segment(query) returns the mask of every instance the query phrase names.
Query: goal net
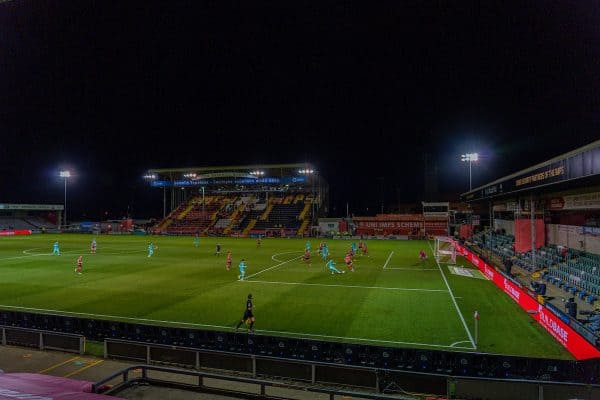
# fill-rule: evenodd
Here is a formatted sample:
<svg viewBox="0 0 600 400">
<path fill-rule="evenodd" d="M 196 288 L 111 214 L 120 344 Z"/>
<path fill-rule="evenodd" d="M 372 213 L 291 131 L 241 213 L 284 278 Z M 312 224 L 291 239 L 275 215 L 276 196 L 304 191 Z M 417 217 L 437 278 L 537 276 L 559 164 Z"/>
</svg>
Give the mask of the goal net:
<svg viewBox="0 0 600 400">
<path fill-rule="evenodd" d="M 435 236 L 435 242 L 434 255 L 438 263 L 451 264 L 456 264 L 456 249 L 454 245 L 454 241 L 452 238 L 443 236 Z"/>
</svg>

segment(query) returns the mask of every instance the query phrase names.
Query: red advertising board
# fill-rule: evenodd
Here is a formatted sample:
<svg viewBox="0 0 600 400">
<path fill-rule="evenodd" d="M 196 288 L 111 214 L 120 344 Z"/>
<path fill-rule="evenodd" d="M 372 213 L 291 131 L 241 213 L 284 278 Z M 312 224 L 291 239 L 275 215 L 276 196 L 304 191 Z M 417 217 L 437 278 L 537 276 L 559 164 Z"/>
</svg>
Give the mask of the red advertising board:
<svg viewBox="0 0 600 400">
<path fill-rule="evenodd" d="M 28 235 L 32 234 L 32 231 L 30 230 L 8 230 L 6 231 L 0 231 L 0 236 L 7 236 L 24 235 Z"/>
<path fill-rule="evenodd" d="M 414 221 L 370 220 L 361 220 L 356 222 L 356 234 L 389 234 L 408 235 L 418 233 L 424 228 L 424 221 Z"/>
<path fill-rule="evenodd" d="M 478 256 L 459 244 L 455 243 L 458 252 L 465 256 L 466 259 L 474 265 L 490 280 L 491 280 L 525 310 L 530 312 L 530 315 L 541 325 L 578 360 L 600 357 L 600 351 L 548 309 L 516 284 L 479 258 Z"/>
</svg>

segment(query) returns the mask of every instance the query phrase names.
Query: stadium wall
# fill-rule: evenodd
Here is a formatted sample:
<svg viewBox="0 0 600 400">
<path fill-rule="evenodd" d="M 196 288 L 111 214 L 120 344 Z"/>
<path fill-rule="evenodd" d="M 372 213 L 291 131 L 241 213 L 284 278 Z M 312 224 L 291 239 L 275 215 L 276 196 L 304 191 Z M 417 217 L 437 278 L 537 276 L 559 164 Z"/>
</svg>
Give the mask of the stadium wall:
<svg viewBox="0 0 600 400">
<path fill-rule="evenodd" d="M 455 242 L 455 246 L 458 252 L 464 256 L 485 275 L 487 279 L 491 280 L 503 291 L 526 311 L 563 346 L 578 360 L 596 358 L 600 358 L 600 350 L 590 343 L 569 326 L 567 322 L 563 321 L 544 305 L 540 303 L 526 292 L 516 283 L 504 275 L 488 264 L 467 248 Z"/>
<path fill-rule="evenodd" d="M 547 228 L 546 232 L 547 236 L 547 241 L 549 244 L 558 245 L 581 250 L 597 254 L 600 254 L 600 232 L 596 233 L 585 233 L 584 227 L 580 226 L 553 224 L 547 224 Z"/>
<path fill-rule="evenodd" d="M 506 233 L 510 235 L 514 235 L 514 221 L 512 220 L 495 219 L 494 222 L 494 229 L 504 229 Z"/>
</svg>

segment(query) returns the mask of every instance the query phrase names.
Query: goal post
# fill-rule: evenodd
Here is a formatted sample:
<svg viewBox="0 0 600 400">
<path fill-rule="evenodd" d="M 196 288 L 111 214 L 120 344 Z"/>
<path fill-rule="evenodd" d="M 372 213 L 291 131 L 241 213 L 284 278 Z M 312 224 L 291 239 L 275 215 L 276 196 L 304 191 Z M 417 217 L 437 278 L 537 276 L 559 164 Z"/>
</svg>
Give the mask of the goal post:
<svg viewBox="0 0 600 400">
<path fill-rule="evenodd" d="M 435 239 L 434 255 L 438 263 L 442 264 L 456 264 L 456 249 L 454 245 L 454 241 L 452 238 L 445 236 L 436 236 Z"/>
</svg>

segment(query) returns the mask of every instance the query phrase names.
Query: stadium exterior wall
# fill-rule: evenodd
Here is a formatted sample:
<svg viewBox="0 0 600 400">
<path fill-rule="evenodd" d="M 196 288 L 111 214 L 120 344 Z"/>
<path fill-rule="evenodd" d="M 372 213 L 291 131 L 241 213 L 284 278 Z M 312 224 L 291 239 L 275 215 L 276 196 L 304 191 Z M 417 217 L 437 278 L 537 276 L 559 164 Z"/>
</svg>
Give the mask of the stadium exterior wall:
<svg viewBox="0 0 600 400">
<path fill-rule="evenodd" d="M 455 242 L 455 246 L 460 253 L 470 262 L 480 270 L 488 279 L 493 281 L 496 285 L 516 302 L 521 308 L 530 313 L 535 320 L 545 329 L 578 360 L 596 358 L 600 358 L 600 350 L 591 344 L 566 323 L 564 322 L 545 306 L 541 304 L 511 280 L 496 270 L 467 248 Z"/>
</svg>

